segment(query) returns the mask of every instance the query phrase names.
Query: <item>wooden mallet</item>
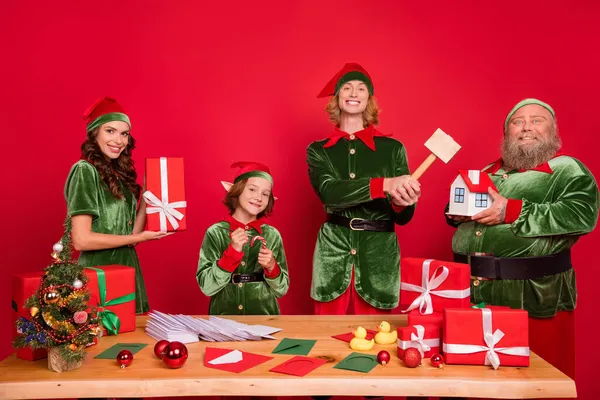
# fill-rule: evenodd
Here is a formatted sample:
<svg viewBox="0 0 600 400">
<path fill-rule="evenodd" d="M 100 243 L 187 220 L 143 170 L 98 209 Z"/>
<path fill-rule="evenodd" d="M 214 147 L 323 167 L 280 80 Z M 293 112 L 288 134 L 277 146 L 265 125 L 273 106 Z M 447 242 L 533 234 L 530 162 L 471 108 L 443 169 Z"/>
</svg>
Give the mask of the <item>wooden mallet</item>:
<svg viewBox="0 0 600 400">
<path fill-rule="evenodd" d="M 410 176 L 417 181 L 432 164 L 438 158 L 447 164 L 462 147 L 450 136 L 438 128 L 429 139 L 425 142 L 425 146 L 432 152 Z"/>
</svg>

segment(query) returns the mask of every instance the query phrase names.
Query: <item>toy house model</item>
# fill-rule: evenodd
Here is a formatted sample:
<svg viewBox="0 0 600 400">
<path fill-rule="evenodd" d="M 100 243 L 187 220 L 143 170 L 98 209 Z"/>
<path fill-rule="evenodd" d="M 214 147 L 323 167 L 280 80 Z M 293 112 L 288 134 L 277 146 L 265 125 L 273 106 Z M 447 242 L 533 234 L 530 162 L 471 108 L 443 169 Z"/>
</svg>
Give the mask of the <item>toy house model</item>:
<svg viewBox="0 0 600 400">
<path fill-rule="evenodd" d="M 448 215 L 472 216 L 490 207 L 492 201 L 488 194 L 489 187 L 495 190 L 497 189 L 487 174 L 478 170 L 459 170 L 459 174 L 452 183 L 450 191 L 450 203 Z"/>
</svg>

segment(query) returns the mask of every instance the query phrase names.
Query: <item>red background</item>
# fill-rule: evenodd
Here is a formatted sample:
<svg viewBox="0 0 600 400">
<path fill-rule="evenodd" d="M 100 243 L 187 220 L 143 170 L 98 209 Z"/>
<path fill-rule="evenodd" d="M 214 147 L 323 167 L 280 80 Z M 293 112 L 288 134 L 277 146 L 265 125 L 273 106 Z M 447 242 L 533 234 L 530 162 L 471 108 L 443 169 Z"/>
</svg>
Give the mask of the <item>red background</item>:
<svg viewBox="0 0 600 400">
<path fill-rule="evenodd" d="M 600 176 L 600 160 L 596 155 L 600 61 L 598 56 L 600 4 L 595 1 L 504 1 L 485 6 L 479 1 L 448 2 L 367 1 L 331 1 L 209 2 L 104 1 L 100 2 L 4 2 L 0 20 L 2 91 L 0 111 L 2 118 L 2 216 L 5 278 L 0 286 L 0 356 L 10 354 L 10 274 L 44 268 L 53 243 L 60 238 L 65 209 L 62 190 L 69 168 L 79 158 L 79 147 L 84 138 L 83 112 L 98 96 L 113 95 L 123 104 L 133 121 L 132 132 L 140 144 L 134 154 L 141 177 L 145 157 L 176 156 L 185 158 L 188 210 L 188 231 L 163 240 L 138 246 L 152 307 L 167 312 L 205 314 L 208 303 L 195 282 L 197 257 L 204 230 L 223 216 L 221 180 L 232 178 L 231 162 L 250 159 L 266 162 L 272 167 L 278 200 L 272 222 L 282 233 L 290 267 L 291 289 L 281 302 L 283 314 L 312 313 L 309 291 L 313 245 L 324 213 L 308 182 L 304 148 L 312 141 L 325 137 L 331 128 L 323 110 L 326 100 L 315 98 L 320 89 L 345 62 L 360 62 L 373 77 L 381 109 L 381 130 L 392 133 L 406 145 L 413 169 L 428 155 L 422 143 L 439 126 L 463 145 L 463 149 L 447 167 L 438 161 L 422 179 L 423 194 L 413 222 L 398 230 L 404 256 L 449 259 L 452 229 L 444 224 L 442 210 L 447 201 L 449 184 L 458 168 L 478 168 L 497 158 L 504 116 L 517 101 L 530 96 L 549 102 L 557 111 L 565 151 L 580 158 L 596 176 Z M 590 398 L 599 393 L 593 380 L 598 364 L 588 354 L 595 345 L 590 327 L 597 315 L 594 306 L 600 271 L 595 266 L 593 247 L 600 235 L 597 231 L 581 239 L 574 252 L 580 294 L 578 312 L 577 381 L 580 398 Z"/>
</svg>

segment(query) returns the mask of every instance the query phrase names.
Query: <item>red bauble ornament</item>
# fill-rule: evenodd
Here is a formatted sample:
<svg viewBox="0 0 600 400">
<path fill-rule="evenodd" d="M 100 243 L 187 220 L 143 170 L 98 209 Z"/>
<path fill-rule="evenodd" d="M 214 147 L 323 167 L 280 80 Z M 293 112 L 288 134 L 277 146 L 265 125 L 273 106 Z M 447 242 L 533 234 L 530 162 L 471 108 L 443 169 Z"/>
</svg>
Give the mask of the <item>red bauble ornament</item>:
<svg viewBox="0 0 600 400">
<path fill-rule="evenodd" d="M 379 363 L 385 366 L 390 361 L 391 357 L 389 352 L 384 350 L 381 350 L 377 355 L 377 359 Z"/>
<path fill-rule="evenodd" d="M 413 347 L 406 349 L 404 353 L 404 358 L 403 360 L 405 365 L 410 368 L 414 368 L 420 365 L 421 365 L 422 356 L 417 348 L 411 348 Z"/>
<path fill-rule="evenodd" d="M 433 367 L 440 368 L 442 368 L 444 363 L 444 359 L 442 355 L 438 353 L 431 356 L 430 361 Z"/>
<path fill-rule="evenodd" d="M 182 343 L 177 341 L 172 341 L 166 348 L 162 358 L 163 363 L 168 367 L 174 369 L 180 368 L 184 365 L 187 360 L 188 356 L 188 351 L 186 346 Z"/>
<path fill-rule="evenodd" d="M 160 340 L 155 344 L 154 349 L 154 354 L 155 354 L 157 358 L 161 359 L 166 350 L 167 347 L 169 346 L 170 342 L 166 340 Z"/>
<path fill-rule="evenodd" d="M 129 350 L 123 350 L 118 353 L 118 354 L 116 358 L 117 363 L 119 364 L 122 369 L 131 365 L 133 361 L 133 355 L 131 351 Z"/>
</svg>

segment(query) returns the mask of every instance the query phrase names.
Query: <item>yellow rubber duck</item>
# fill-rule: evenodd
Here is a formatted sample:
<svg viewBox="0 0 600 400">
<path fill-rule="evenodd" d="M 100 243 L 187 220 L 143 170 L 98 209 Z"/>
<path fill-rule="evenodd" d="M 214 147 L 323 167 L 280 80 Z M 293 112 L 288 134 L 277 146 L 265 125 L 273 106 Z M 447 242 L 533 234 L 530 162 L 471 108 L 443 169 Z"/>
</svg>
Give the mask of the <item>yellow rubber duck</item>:
<svg viewBox="0 0 600 400">
<path fill-rule="evenodd" d="M 367 332 L 365 328 L 359 326 L 354 333 L 354 338 L 350 342 L 350 348 L 354 350 L 365 351 L 371 350 L 375 345 L 374 339 L 366 340 Z"/>
<path fill-rule="evenodd" d="M 391 327 L 389 323 L 383 320 L 378 327 L 379 332 L 375 335 L 374 339 L 377 344 L 383 344 L 381 345 L 389 344 L 393 344 L 397 342 L 397 331 L 395 330 L 391 332 Z"/>
</svg>

